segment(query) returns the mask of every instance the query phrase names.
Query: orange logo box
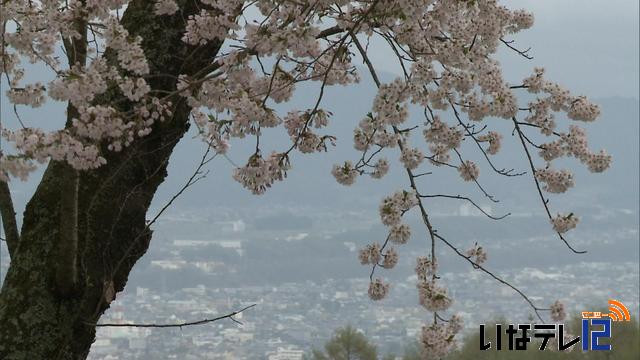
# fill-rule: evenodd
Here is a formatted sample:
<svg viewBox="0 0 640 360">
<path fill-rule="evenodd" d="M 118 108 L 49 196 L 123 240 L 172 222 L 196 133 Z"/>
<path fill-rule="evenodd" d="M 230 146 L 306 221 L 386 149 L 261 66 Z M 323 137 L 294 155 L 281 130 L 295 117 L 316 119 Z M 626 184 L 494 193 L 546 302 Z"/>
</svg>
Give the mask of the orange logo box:
<svg viewBox="0 0 640 360">
<path fill-rule="evenodd" d="M 582 318 L 587 319 L 597 319 L 605 317 L 609 317 L 613 321 L 630 321 L 630 314 L 626 306 L 621 302 L 610 298 L 609 302 L 609 313 L 603 313 L 595 311 L 582 311 Z"/>
</svg>

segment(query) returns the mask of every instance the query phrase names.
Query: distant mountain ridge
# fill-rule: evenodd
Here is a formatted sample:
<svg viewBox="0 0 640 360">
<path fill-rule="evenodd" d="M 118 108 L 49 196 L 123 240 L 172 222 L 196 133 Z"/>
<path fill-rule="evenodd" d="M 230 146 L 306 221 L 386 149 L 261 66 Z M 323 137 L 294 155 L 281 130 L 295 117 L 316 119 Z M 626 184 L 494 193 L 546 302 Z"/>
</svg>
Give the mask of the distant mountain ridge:
<svg viewBox="0 0 640 360">
<path fill-rule="evenodd" d="M 368 198 L 374 197 L 376 203 L 385 194 L 407 185 L 407 181 L 398 170 L 399 166 L 397 149 L 388 150 L 383 156 L 392 160 L 392 170 L 389 176 L 380 181 L 372 180 L 366 176 L 359 178 L 350 189 L 337 184 L 329 172 L 333 164 L 346 160 L 357 160 L 360 156 L 352 147 L 353 129 L 370 108 L 374 93 L 364 81 L 355 87 L 330 89 L 323 102 L 334 114 L 328 128 L 319 131 L 337 136 L 337 146 L 324 153 L 305 155 L 294 153 L 292 161 L 293 167 L 284 183 L 276 183 L 266 194 L 256 197 L 244 189 L 230 177 L 233 166 L 222 157 L 211 165 L 212 176 L 186 195 L 180 204 L 192 206 L 220 205 L 227 206 L 247 206 L 262 201 L 273 203 L 313 203 L 357 209 L 361 204 L 370 202 Z M 596 196 L 597 201 L 614 206 L 628 207 L 638 210 L 639 128 L 640 120 L 638 99 L 616 98 L 593 99 L 602 107 L 602 117 L 593 123 L 583 124 L 589 133 L 590 147 L 595 150 L 606 149 L 614 158 L 611 168 L 603 174 L 590 174 L 576 161 L 569 162 L 568 166 L 576 171 L 576 187 L 557 198 L 570 197 Z M 201 142 L 184 139 L 177 149 L 170 163 L 170 176 L 156 198 L 166 198 L 184 181 L 195 166 L 196 158 L 203 150 Z M 505 198 L 514 198 L 515 202 L 521 203 L 523 197 L 533 200 L 523 194 L 522 186 L 532 186 L 529 174 L 517 179 L 495 176 L 475 149 L 471 147 L 468 152 L 471 158 L 478 161 L 481 167 L 480 181 L 488 184 Z M 506 122 L 498 125 L 506 130 L 504 148 L 494 159 L 497 166 L 527 171 L 524 155 L 520 144 L 509 138 L 509 128 Z M 460 181 L 451 169 L 438 168 L 444 175 L 435 175 L 430 184 L 441 191 L 470 193 L 483 198 L 473 187 Z M 290 141 L 282 129 L 268 130 L 261 139 L 261 144 L 269 144 L 263 151 L 282 150 L 289 145 Z M 242 165 L 253 149 L 253 144 L 245 139 L 245 144 L 233 143 L 228 156 L 237 164 Z M 425 147 L 421 134 L 416 133 L 411 140 L 417 146 Z M 302 99 L 296 99 L 293 104 L 310 104 Z M 303 97 L 310 97 L 312 93 L 306 93 Z M 213 196 L 202 196 L 202 192 Z"/>
<path fill-rule="evenodd" d="M 263 196 L 253 196 L 230 177 L 234 166 L 222 156 L 210 164 L 211 175 L 181 196 L 175 207 L 196 207 L 217 206 L 242 207 L 265 202 L 273 204 L 302 204 L 332 206 L 346 210 L 374 205 L 386 194 L 407 185 L 406 179 L 400 177 L 397 148 L 383 155 L 391 160 L 392 172 L 384 179 L 378 182 L 363 176 L 350 188 L 338 185 L 330 174 L 332 164 L 346 160 L 357 160 L 360 156 L 352 147 L 353 129 L 370 109 L 376 89 L 366 76 L 359 84 L 347 87 L 328 87 L 321 105 L 333 113 L 330 125 L 318 132 L 337 136 L 337 146 L 324 153 L 305 155 L 294 152 L 292 158 L 293 167 L 284 183 L 277 183 Z M 589 133 L 591 147 L 596 150 L 604 148 L 614 156 L 612 167 L 605 173 L 587 177 L 582 165 L 570 164 L 576 170 L 576 187 L 565 195 L 569 202 L 586 202 L 585 197 L 607 205 L 638 209 L 639 167 L 639 99 L 612 97 L 593 100 L 603 108 L 601 118 L 594 123 L 584 124 Z M 204 143 L 196 138 L 193 129 L 177 147 L 170 161 L 168 178 L 160 188 L 154 201 L 156 207 L 160 206 L 178 190 L 193 171 L 204 149 Z M 464 152 L 472 159 L 477 160 L 481 167 L 480 181 L 487 184 L 490 191 L 495 191 L 506 207 L 509 203 L 520 204 L 531 201 L 532 206 L 537 199 L 522 191 L 523 186 L 532 186 L 529 174 L 519 179 L 507 179 L 493 175 L 473 147 Z M 499 119 L 488 119 L 487 124 L 501 128 L 505 134 L 504 148 L 494 159 L 498 166 L 527 171 L 520 144 L 509 139 L 510 124 Z M 482 194 L 459 180 L 454 170 L 441 168 L 429 181 L 428 190 L 470 194 L 482 200 Z M 283 128 L 265 130 L 260 143 L 266 145 L 262 152 L 285 149 L 291 144 Z M 40 175 L 36 173 L 26 184 L 14 179 L 11 185 L 16 198 L 15 202 L 19 213 L 35 188 Z M 307 108 L 316 101 L 317 89 L 308 85 L 299 88 L 294 99 L 279 110 Z M 244 164 L 254 146 L 250 138 L 233 142 L 228 156 L 236 164 Z M 410 140 L 424 149 L 424 141 L 418 133 Z M 382 73 L 382 81 L 391 81 L 395 75 Z M 421 123 L 420 114 L 414 114 L 413 123 Z"/>
</svg>

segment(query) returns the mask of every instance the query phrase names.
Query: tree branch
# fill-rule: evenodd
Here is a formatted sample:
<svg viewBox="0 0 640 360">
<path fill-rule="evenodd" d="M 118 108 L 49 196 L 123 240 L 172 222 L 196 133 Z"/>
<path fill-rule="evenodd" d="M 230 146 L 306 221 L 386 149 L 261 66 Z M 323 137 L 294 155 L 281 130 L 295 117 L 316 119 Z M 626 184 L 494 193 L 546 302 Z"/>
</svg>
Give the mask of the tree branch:
<svg viewBox="0 0 640 360">
<path fill-rule="evenodd" d="M 189 326 L 193 326 L 202 325 L 217 321 L 228 318 L 233 321 L 240 324 L 242 323 L 235 319 L 233 317 L 251 308 L 256 306 L 256 304 L 252 304 L 241 309 L 225 315 L 210 319 L 204 319 L 196 321 L 171 324 L 140 323 L 124 324 L 126 323 L 113 323 L 91 324 L 87 325 L 93 325 L 97 327 L 127 327 L 150 328 L 180 328 Z"/>
<path fill-rule="evenodd" d="M 503 215 L 499 216 L 494 216 L 488 213 L 474 201 L 471 198 L 459 195 L 437 194 L 429 194 L 425 195 L 419 194 L 419 197 L 424 198 L 446 198 L 453 199 L 464 200 L 468 202 L 483 214 L 489 218 L 493 220 L 500 220 L 505 218 L 512 213 L 507 213 Z"/>
<path fill-rule="evenodd" d="M 344 29 L 336 25 L 336 26 L 331 27 L 324 30 L 319 33 L 316 37 L 318 39 L 324 38 L 328 37 L 332 35 L 338 34 L 344 31 Z"/>
<path fill-rule="evenodd" d="M 549 311 L 550 309 L 539 307 L 521 290 L 482 266 L 464 254 L 451 243 L 443 237 L 438 234 L 430 222 L 428 214 L 422 201 L 423 198 L 436 197 L 444 197 L 470 201 L 477 208 L 484 213 L 485 212 L 469 198 L 461 196 L 437 195 L 420 195 L 415 180 L 416 175 L 409 169 L 405 169 L 409 178 L 411 187 L 418 195 L 418 206 L 421 213 L 422 219 L 428 230 L 431 241 L 431 256 L 433 261 L 435 261 L 435 239 L 439 239 L 455 252 L 458 255 L 473 265 L 474 269 L 479 269 L 487 274 L 500 283 L 510 288 L 520 295 L 531 307 L 534 311 L 539 320 L 543 321 L 539 311 Z M 375 70 L 367 55 L 365 50 L 361 47 L 355 36 L 352 36 L 355 44 L 363 58 L 376 85 L 380 88 L 380 82 Z M 434 324 L 438 319 L 442 319 L 437 312 L 434 312 Z M 397 127 L 393 125 L 394 133 L 400 133 Z M 403 146 L 402 142 L 398 140 L 398 144 L 402 151 Z M 493 200 L 490 195 L 485 192 L 486 196 Z M 495 219 L 497 220 L 505 217 L 510 214 Z M 373 270 L 370 277 L 373 278 Z M 434 274 L 434 280 L 438 275 Z M 488 213 L 484 214 L 491 217 Z M 459 157 L 461 155 L 456 151 Z M 479 187 L 481 185 L 476 182 Z"/>
<path fill-rule="evenodd" d="M 490 166 L 493 170 L 495 172 L 501 175 L 509 177 L 518 176 L 524 175 L 527 172 L 523 172 L 513 173 L 514 169 L 510 169 L 508 170 L 504 168 L 500 169 L 497 168 L 489 157 L 487 153 L 483 148 L 479 141 L 476 137 L 474 133 L 470 131 L 469 126 L 462 121 L 460 114 L 455 106 L 454 102 L 449 99 L 449 103 L 451 106 L 455 117 L 459 123 L 464 129 L 468 136 L 472 138 Z"/>
<path fill-rule="evenodd" d="M 529 50 L 530 52 L 531 48 L 529 48 L 525 50 L 521 50 L 512 45 L 514 42 L 514 40 L 511 40 L 507 41 L 502 38 L 499 40 L 509 48 L 514 51 L 519 55 L 529 60 L 531 60 L 534 58 L 530 55 L 529 54 Z"/>
<path fill-rule="evenodd" d="M 2 218 L 2 223 L 5 234 L 8 249 L 10 256 L 14 256 L 20 240 L 19 232 L 17 227 L 16 216 L 9 187 L 7 182 L 0 181 L 0 215 Z"/>
<path fill-rule="evenodd" d="M 211 143 L 209 143 L 198 165 L 185 184 L 169 200 L 151 220 L 147 222 L 144 228 L 133 240 L 129 245 L 121 258 L 116 264 L 113 270 L 113 274 L 117 272 L 135 246 L 138 241 L 149 231 L 151 227 L 158 219 L 173 203 L 179 197 L 190 187 L 207 176 L 209 172 L 207 171 L 203 171 L 203 167 L 215 158 L 219 154 L 217 153 L 212 156 L 208 156 L 211 150 Z"/>
<path fill-rule="evenodd" d="M 527 157 L 536 187 L 538 193 L 544 208 L 550 221 L 552 221 L 553 217 L 549 208 L 547 200 L 542 192 L 540 184 L 536 176 L 536 170 L 530 153 L 526 143 L 525 136 L 520 128 L 519 123 L 515 117 L 513 117 L 512 120 L 519 137 L 525 153 Z M 578 254 L 582 254 L 588 251 L 579 251 L 572 247 L 564 237 L 561 233 L 556 231 L 558 236 L 571 251 Z"/>
<path fill-rule="evenodd" d="M 531 307 L 540 321 L 544 321 L 538 311 L 550 311 L 546 308 L 541 308 L 536 305 L 524 292 L 507 281 L 501 278 L 481 265 L 471 259 L 460 251 L 456 247 L 443 237 L 436 233 L 433 235 L 440 240 L 450 248 L 458 255 L 463 258 L 467 261 L 476 269 L 480 270 L 488 275 L 498 282 L 510 288 L 520 295 Z"/>
</svg>

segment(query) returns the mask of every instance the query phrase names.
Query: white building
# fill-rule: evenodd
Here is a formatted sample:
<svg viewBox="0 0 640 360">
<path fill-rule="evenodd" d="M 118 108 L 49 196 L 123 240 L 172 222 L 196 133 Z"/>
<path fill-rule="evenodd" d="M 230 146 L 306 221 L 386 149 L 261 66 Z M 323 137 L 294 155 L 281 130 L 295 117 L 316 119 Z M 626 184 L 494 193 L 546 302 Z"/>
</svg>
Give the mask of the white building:
<svg viewBox="0 0 640 360">
<path fill-rule="evenodd" d="M 274 352 L 268 353 L 268 360 L 302 360 L 304 356 L 304 351 L 293 347 L 278 347 L 275 353 Z"/>
</svg>

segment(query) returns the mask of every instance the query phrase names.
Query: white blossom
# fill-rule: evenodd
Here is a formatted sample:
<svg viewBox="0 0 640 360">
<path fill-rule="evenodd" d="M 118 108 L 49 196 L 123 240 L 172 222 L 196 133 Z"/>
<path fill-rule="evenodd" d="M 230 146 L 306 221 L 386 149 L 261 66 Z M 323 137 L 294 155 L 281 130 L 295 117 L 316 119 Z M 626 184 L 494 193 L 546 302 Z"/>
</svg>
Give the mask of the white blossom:
<svg viewBox="0 0 640 360">
<path fill-rule="evenodd" d="M 559 301 L 560 300 L 556 300 L 550 307 L 551 319 L 555 322 L 559 322 L 563 321 L 566 317 L 566 314 L 564 304 Z"/>
<path fill-rule="evenodd" d="M 406 169 L 412 170 L 416 169 L 424 159 L 424 156 L 421 151 L 417 148 L 404 148 L 401 154 L 400 160 L 404 165 Z"/>
<path fill-rule="evenodd" d="M 600 110 L 598 106 L 588 101 L 586 97 L 582 96 L 576 98 L 572 101 L 567 114 L 570 119 L 586 121 L 592 121 L 596 119 L 600 114 Z"/>
<path fill-rule="evenodd" d="M 358 171 L 355 169 L 350 161 L 346 161 L 341 165 L 334 165 L 331 173 L 333 175 L 337 182 L 343 185 L 352 185 L 355 181 L 358 175 Z"/>
<path fill-rule="evenodd" d="M 398 262 L 398 254 L 396 250 L 392 247 L 391 247 L 386 250 L 386 251 L 383 256 L 384 258 L 382 263 L 381 266 L 385 268 L 390 269 L 394 267 Z"/>
<path fill-rule="evenodd" d="M 246 188 L 255 194 L 263 194 L 276 181 L 281 181 L 286 177 L 286 173 L 290 168 L 288 161 L 282 154 L 272 153 L 267 159 L 263 159 L 259 152 L 250 157 L 246 165 L 235 170 L 233 175 L 234 179 L 242 184 Z"/>
<path fill-rule="evenodd" d="M 387 173 L 389 169 L 389 164 L 387 160 L 383 158 L 381 158 L 373 165 L 374 169 L 371 175 L 372 178 L 379 179 L 385 176 Z"/>
<path fill-rule="evenodd" d="M 489 146 L 486 150 L 488 154 L 494 155 L 498 153 L 501 147 L 502 135 L 494 131 L 490 131 L 485 135 L 478 136 L 478 141 L 483 142 L 489 142 Z"/>
<path fill-rule="evenodd" d="M 473 260 L 475 264 L 480 265 L 484 263 L 487 259 L 487 254 L 483 247 L 478 245 L 477 242 L 473 247 L 466 251 L 465 255 Z"/>
<path fill-rule="evenodd" d="M 576 227 L 580 219 L 572 213 L 571 213 L 567 215 L 558 214 L 552 218 L 551 222 L 555 231 L 562 234 Z"/>
<path fill-rule="evenodd" d="M 438 267 L 437 261 L 433 260 L 429 257 L 418 257 L 416 263 L 415 272 L 418 278 L 421 282 L 425 282 L 429 279 L 433 278 L 436 274 Z"/>
<path fill-rule="evenodd" d="M 471 161 L 464 161 L 458 168 L 459 173 L 463 180 L 466 181 L 472 181 L 477 179 L 479 175 L 479 169 L 477 165 L 473 162 Z"/>
<path fill-rule="evenodd" d="M 389 290 L 389 284 L 384 283 L 381 279 L 377 278 L 370 282 L 368 293 L 370 298 L 373 300 L 380 300 L 384 298 L 387 294 Z"/>
<path fill-rule="evenodd" d="M 543 169 L 536 169 L 535 176 L 540 182 L 544 184 L 543 189 L 549 192 L 554 193 L 564 193 L 570 188 L 574 186 L 573 174 L 569 171 L 565 169 L 561 170 L 555 170 L 551 168 L 545 168 Z"/>
<path fill-rule="evenodd" d="M 359 258 L 362 265 L 371 264 L 378 264 L 382 256 L 381 251 L 380 245 L 378 243 L 374 243 L 368 245 L 364 248 L 359 251 Z"/>
<path fill-rule="evenodd" d="M 534 68 L 534 74 L 527 78 L 523 80 L 523 85 L 526 86 L 528 91 L 532 93 L 538 93 L 542 90 L 545 83 L 544 76 L 545 68 Z"/>
<path fill-rule="evenodd" d="M 411 235 L 411 229 L 409 225 L 405 224 L 399 224 L 391 227 L 389 234 L 389 241 L 399 244 L 405 244 L 409 239 Z"/>
<path fill-rule="evenodd" d="M 454 322 L 449 324 L 439 323 L 428 326 L 423 326 L 421 334 L 421 341 L 422 345 L 421 358 L 429 360 L 434 359 L 440 359 L 444 357 L 456 347 L 455 335 L 459 332 L 461 323 L 457 318 Z"/>
<path fill-rule="evenodd" d="M 417 287 L 419 291 L 419 300 L 420 304 L 430 311 L 434 312 L 447 310 L 452 304 L 453 300 L 448 294 L 447 289 L 438 285 L 434 279 L 427 279 L 418 283 Z"/>
</svg>

